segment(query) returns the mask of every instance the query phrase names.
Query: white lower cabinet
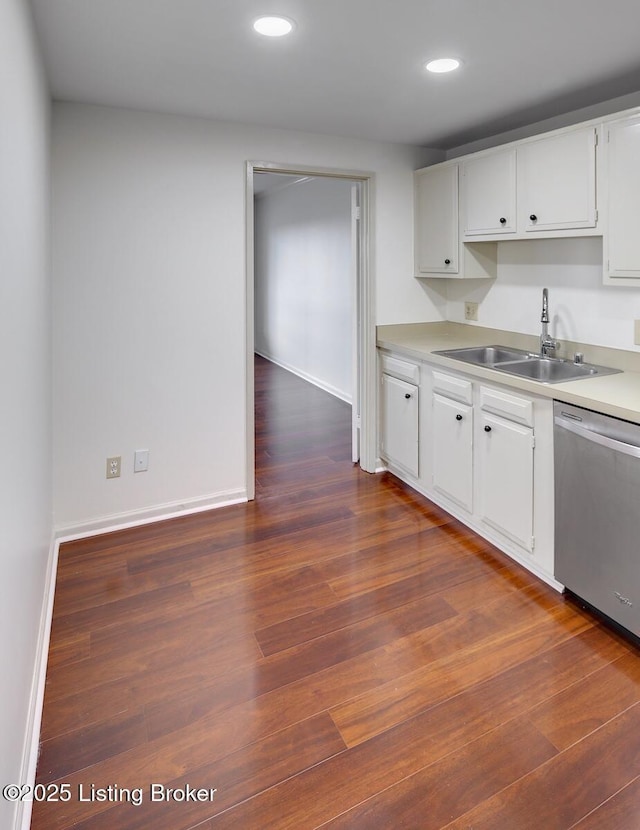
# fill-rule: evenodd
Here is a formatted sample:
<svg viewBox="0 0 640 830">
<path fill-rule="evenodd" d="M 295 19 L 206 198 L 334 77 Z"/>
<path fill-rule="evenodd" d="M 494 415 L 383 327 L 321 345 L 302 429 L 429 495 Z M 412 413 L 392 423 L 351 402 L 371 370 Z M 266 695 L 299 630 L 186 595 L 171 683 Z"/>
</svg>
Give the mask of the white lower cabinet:
<svg viewBox="0 0 640 830">
<path fill-rule="evenodd" d="M 381 453 L 385 459 L 401 467 L 413 476 L 418 477 L 419 431 L 418 421 L 419 391 L 418 386 L 383 372 L 381 385 L 382 391 L 382 418 L 380 447 Z"/>
<path fill-rule="evenodd" d="M 431 437 L 432 443 L 432 486 L 434 491 L 444 495 L 469 512 L 474 520 L 504 536 L 530 554 L 534 548 L 534 451 L 533 408 L 531 400 L 435 370 L 433 376 Z"/>
<path fill-rule="evenodd" d="M 432 404 L 433 483 L 434 489 L 448 497 L 471 513 L 473 503 L 473 467 L 472 460 L 473 438 L 473 410 L 471 406 L 455 401 L 434 393 Z"/>
<path fill-rule="evenodd" d="M 430 420 L 423 416 L 421 441 L 431 449 L 422 466 L 420 482 L 424 493 L 504 551 L 553 584 L 553 432 L 552 401 L 519 393 L 434 367 L 423 375 L 423 395 L 430 388 Z"/>
<path fill-rule="evenodd" d="M 498 416 L 482 412 L 479 421 L 477 453 L 478 467 L 478 513 L 483 522 L 504 534 L 531 553 L 534 545 L 533 525 L 534 438 L 532 428 L 515 423 Z"/>
<path fill-rule="evenodd" d="M 414 366 L 416 384 L 408 382 L 409 374 L 397 358 L 387 355 L 382 366 L 381 454 L 394 473 L 546 581 L 558 587 L 553 576 L 553 401 L 476 379 L 461 372 L 448 372 L 424 361 L 419 370 Z M 405 379 L 384 374 L 386 369 Z M 418 411 L 418 391 L 423 400 Z"/>
</svg>

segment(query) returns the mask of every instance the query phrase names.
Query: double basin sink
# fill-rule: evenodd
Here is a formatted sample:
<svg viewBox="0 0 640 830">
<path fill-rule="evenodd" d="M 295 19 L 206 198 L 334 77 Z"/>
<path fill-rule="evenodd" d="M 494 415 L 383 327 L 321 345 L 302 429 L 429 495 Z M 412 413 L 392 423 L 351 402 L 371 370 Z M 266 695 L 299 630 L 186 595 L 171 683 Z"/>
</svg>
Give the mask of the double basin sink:
<svg viewBox="0 0 640 830">
<path fill-rule="evenodd" d="M 617 373 L 622 370 L 558 358 L 552 358 L 518 349 L 497 345 L 483 346 L 436 351 L 433 353 L 475 365 L 544 383 L 556 383 Z"/>
</svg>

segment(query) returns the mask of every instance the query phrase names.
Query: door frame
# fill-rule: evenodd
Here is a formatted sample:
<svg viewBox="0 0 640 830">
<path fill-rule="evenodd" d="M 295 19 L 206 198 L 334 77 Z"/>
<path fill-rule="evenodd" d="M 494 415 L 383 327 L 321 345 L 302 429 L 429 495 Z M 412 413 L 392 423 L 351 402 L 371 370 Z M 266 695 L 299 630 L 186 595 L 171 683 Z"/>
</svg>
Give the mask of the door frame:
<svg viewBox="0 0 640 830">
<path fill-rule="evenodd" d="M 245 371 L 245 411 L 246 483 L 247 499 L 255 499 L 255 438 L 254 333 L 255 281 L 254 264 L 254 173 L 279 173 L 343 179 L 361 183 L 361 197 L 359 231 L 360 252 L 358 274 L 358 290 L 356 316 L 360 323 L 357 337 L 360 357 L 360 371 L 358 379 L 360 408 L 360 466 L 364 471 L 372 473 L 376 470 L 377 443 L 376 438 L 376 376 L 375 289 L 372 263 L 373 192 L 375 177 L 372 172 L 296 165 L 263 161 L 247 161 L 245 183 L 245 255 L 245 306 L 246 310 L 245 329 L 246 358 Z"/>
</svg>

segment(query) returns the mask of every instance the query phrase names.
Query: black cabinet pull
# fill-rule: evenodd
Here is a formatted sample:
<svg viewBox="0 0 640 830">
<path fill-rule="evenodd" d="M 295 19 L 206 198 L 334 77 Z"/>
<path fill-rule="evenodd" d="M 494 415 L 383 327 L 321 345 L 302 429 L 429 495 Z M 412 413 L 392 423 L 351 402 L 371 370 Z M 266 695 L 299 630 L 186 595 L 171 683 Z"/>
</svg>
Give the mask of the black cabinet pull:
<svg viewBox="0 0 640 830">
<path fill-rule="evenodd" d="M 487 432 L 491 432 L 492 429 L 491 426 L 487 425 L 484 426 L 484 431 Z"/>
<path fill-rule="evenodd" d="M 499 221 L 500 221 L 500 224 L 505 225 L 507 220 L 506 219 L 505 217 L 501 217 Z"/>
<path fill-rule="evenodd" d="M 456 420 L 461 421 L 463 417 L 460 413 L 456 414 Z"/>
<path fill-rule="evenodd" d="M 445 265 L 450 265 L 451 261 L 451 260 L 447 258 L 447 259 L 444 260 Z"/>
<path fill-rule="evenodd" d="M 411 398 L 411 394 L 409 393 L 405 393 L 405 399 L 409 399 Z"/>
<path fill-rule="evenodd" d="M 533 214 L 531 214 L 529 218 L 531 219 L 529 220 L 533 222 L 537 221 L 537 215 Z"/>
</svg>

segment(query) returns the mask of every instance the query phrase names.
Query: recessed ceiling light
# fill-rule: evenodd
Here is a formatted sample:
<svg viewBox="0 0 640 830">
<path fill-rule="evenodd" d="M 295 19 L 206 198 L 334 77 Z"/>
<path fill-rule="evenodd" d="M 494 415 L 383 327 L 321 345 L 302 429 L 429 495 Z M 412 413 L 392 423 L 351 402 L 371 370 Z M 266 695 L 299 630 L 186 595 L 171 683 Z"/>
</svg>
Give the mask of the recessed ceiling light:
<svg viewBox="0 0 640 830">
<path fill-rule="evenodd" d="M 260 34 L 270 37 L 280 37 L 289 34 L 293 29 L 293 21 L 284 17 L 270 15 L 272 16 L 264 16 L 256 19 L 253 25 L 254 30 Z"/>
<path fill-rule="evenodd" d="M 442 58 L 433 60 L 427 63 L 425 68 L 429 71 L 435 73 L 444 73 L 452 71 L 458 68 L 461 64 L 460 60 L 453 58 Z"/>
</svg>

